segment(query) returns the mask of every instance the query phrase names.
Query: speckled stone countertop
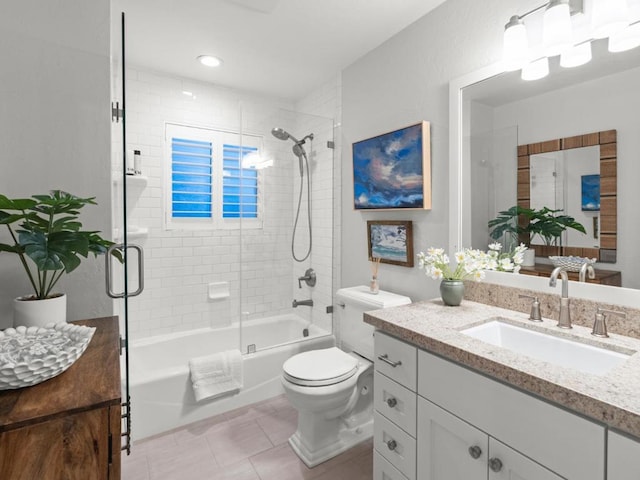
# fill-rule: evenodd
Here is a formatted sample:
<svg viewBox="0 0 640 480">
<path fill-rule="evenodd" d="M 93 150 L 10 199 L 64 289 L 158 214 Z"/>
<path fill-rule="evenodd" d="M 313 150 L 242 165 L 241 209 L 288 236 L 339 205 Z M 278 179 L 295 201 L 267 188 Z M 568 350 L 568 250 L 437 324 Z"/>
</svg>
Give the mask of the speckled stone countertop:
<svg viewBox="0 0 640 480">
<path fill-rule="evenodd" d="M 558 329 L 556 320 L 545 319 L 541 322 L 530 322 L 527 314 L 466 300 L 458 307 L 447 307 L 439 299 L 365 313 L 364 320 L 378 329 L 491 377 L 591 418 L 618 430 L 640 438 L 640 340 L 610 333 L 610 338 L 601 339 L 590 335 L 591 329 L 576 325 L 570 330 Z M 460 332 L 469 327 L 481 324 L 497 318 L 515 325 L 563 337 L 625 353 L 634 353 L 629 359 L 602 376 L 584 373 L 540 360 L 500 347 L 489 344 Z"/>
</svg>

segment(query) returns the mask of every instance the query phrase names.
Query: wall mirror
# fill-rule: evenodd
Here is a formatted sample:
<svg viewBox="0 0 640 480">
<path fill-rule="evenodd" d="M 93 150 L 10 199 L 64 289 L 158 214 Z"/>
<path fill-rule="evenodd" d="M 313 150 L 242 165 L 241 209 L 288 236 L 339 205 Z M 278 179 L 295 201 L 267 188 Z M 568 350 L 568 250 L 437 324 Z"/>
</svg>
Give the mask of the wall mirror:
<svg viewBox="0 0 640 480">
<path fill-rule="evenodd" d="M 543 169 L 551 175 L 581 178 L 565 185 L 568 190 L 560 193 L 557 181 L 552 190 L 538 189 L 551 204 L 550 194 L 564 208 L 579 208 L 567 212 L 581 222 L 588 234 L 577 237 L 570 232 L 561 239 L 562 254 L 597 257 L 596 268 L 620 272 L 622 286 L 640 290 L 640 254 L 635 244 L 640 232 L 634 207 L 640 170 L 640 139 L 635 118 L 640 110 L 640 48 L 622 53 L 608 54 L 606 41 L 596 40 L 593 44 L 593 61 L 575 69 L 560 68 L 558 58 L 551 58 L 551 75 L 535 82 L 522 81 L 518 72 L 503 73 L 498 63 L 457 79 L 450 84 L 450 155 L 450 209 L 452 217 L 449 246 L 451 250 L 469 246 L 486 250 L 490 240 L 487 222 L 513 205 L 532 206 L 532 166 L 533 162 L 535 188 L 541 187 Z M 582 210 L 582 198 L 574 190 L 581 189 L 582 176 L 600 175 L 601 199 L 600 210 Z M 585 160 L 581 167 L 572 166 L 573 156 L 580 150 L 591 148 L 591 160 Z M 548 263 L 547 255 L 558 252 L 541 250 L 535 262 Z M 533 206 L 548 201 L 534 196 Z M 544 155 L 554 168 L 544 164 Z"/>
</svg>

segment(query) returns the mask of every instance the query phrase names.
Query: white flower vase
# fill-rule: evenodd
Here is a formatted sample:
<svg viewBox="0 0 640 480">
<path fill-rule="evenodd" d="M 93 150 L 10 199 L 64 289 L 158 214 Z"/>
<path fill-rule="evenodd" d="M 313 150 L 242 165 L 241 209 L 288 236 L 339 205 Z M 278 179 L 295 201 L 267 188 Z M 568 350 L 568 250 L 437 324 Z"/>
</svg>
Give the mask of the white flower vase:
<svg viewBox="0 0 640 480">
<path fill-rule="evenodd" d="M 521 266 L 526 267 L 535 266 L 535 249 L 528 247 L 523 253 L 523 261 L 521 265 Z"/>
<path fill-rule="evenodd" d="M 49 298 L 41 300 L 33 299 L 31 295 L 20 297 L 14 299 L 14 327 L 20 326 L 24 326 L 28 327 L 32 326 L 43 327 L 51 323 L 66 323 L 67 298 L 65 294 L 54 294 Z"/>
</svg>

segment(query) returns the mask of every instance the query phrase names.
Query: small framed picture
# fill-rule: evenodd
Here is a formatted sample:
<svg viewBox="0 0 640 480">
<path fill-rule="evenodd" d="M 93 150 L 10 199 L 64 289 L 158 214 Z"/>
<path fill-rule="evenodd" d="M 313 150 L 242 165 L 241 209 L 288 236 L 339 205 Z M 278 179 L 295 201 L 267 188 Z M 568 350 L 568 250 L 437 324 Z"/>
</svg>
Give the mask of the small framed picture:
<svg viewBox="0 0 640 480">
<path fill-rule="evenodd" d="M 368 256 L 370 261 L 376 258 L 380 258 L 380 263 L 385 263 L 409 267 L 414 267 L 413 242 L 412 221 L 396 221 L 375 220 L 371 221 L 367 221 L 368 243 Z"/>
</svg>

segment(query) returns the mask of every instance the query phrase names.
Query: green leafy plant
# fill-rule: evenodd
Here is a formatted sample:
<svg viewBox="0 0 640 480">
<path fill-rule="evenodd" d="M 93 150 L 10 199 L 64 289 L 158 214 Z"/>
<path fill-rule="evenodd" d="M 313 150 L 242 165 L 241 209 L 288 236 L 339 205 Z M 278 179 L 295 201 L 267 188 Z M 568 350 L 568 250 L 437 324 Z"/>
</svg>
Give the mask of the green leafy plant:
<svg viewBox="0 0 640 480">
<path fill-rule="evenodd" d="M 71 273 L 81 264 L 81 257 L 87 258 L 90 252 L 96 256 L 105 252 L 114 243 L 100 237 L 96 231 L 82 231 L 82 225 L 78 219 L 81 209 L 88 204 L 95 205 L 94 198 L 81 198 L 59 190 L 53 190 L 47 195 L 34 195 L 30 198 L 10 199 L 0 193 L 0 224 L 6 225 L 14 244 L 0 243 L 0 251 L 17 254 L 34 291 L 32 298 L 40 300 L 50 296 L 55 285 L 65 273 Z M 113 255 L 122 260 L 121 252 L 115 251 Z"/>
<path fill-rule="evenodd" d="M 528 246 L 535 235 L 539 235 L 546 245 L 557 245 L 557 240 L 566 229 L 571 228 L 586 234 L 584 226 L 568 215 L 563 214 L 561 209 L 555 210 L 544 207 L 539 210 L 526 208 L 518 206 L 514 206 L 505 211 L 501 211 L 495 219 L 489 221 L 488 225 L 491 230 L 489 236 L 495 240 L 501 240 L 504 234 L 515 242 L 522 241 Z"/>
</svg>

